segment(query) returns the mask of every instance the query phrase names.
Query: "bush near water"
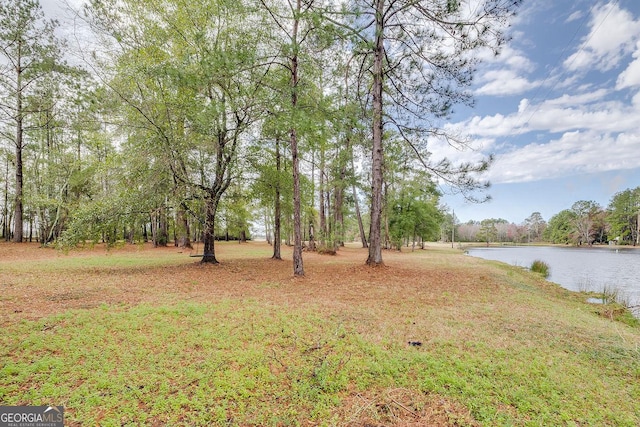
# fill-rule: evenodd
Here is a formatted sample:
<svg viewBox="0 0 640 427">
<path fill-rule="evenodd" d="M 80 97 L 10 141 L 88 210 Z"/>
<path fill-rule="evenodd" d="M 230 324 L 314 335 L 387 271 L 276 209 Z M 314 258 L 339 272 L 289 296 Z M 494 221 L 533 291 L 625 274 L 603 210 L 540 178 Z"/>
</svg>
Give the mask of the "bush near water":
<svg viewBox="0 0 640 427">
<path fill-rule="evenodd" d="M 550 268 L 548 264 L 543 261 L 539 260 L 534 260 L 530 268 L 531 271 L 542 274 L 545 278 L 549 277 L 550 273 Z"/>
</svg>

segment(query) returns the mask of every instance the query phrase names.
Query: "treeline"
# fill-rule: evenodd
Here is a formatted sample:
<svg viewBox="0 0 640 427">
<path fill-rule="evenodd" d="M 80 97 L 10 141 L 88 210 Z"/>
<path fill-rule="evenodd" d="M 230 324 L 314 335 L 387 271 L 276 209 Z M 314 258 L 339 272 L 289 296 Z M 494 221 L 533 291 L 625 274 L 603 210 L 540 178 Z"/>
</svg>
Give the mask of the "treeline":
<svg viewBox="0 0 640 427">
<path fill-rule="evenodd" d="M 367 264 L 382 264 L 381 248 L 438 237 L 442 218 L 439 187 L 461 192 L 471 199 L 486 184 L 478 178 L 491 161 L 458 164 L 433 156 L 428 147 L 438 138 L 464 150 L 468 139 L 442 130 L 455 104 L 472 102 L 469 90 L 480 50 L 498 51 L 505 39 L 504 31 L 520 0 L 471 2 L 432 1 L 398 2 L 381 1 L 265 0 L 255 1 L 93 0 L 77 13 L 76 22 L 83 22 L 72 43 L 57 37 L 58 22 L 45 18 L 37 0 L 0 0 L 0 163 L 2 167 L 2 237 L 16 241 L 37 240 L 44 244 L 76 245 L 85 242 L 152 241 L 157 245 L 176 244 L 187 247 L 195 240 L 203 241 L 203 262 L 216 263 L 214 241 L 221 236 L 248 238 L 251 221 L 261 221 L 279 259 L 281 240 L 294 246 L 294 274 L 303 275 L 302 248 L 336 250 L 347 240 L 357 238 L 370 248 Z"/>
<path fill-rule="evenodd" d="M 535 212 L 521 224 L 517 225 L 502 219 L 486 219 L 479 222 L 473 221 L 455 226 L 458 240 L 468 242 L 500 242 L 521 243 L 544 242 L 559 244 L 588 245 L 613 243 L 623 245 L 640 245 L 640 187 L 616 193 L 606 208 L 593 201 L 579 201 L 574 203 L 571 208 L 562 211 L 552 217 L 546 222 L 539 212 Z"/>
</svg>

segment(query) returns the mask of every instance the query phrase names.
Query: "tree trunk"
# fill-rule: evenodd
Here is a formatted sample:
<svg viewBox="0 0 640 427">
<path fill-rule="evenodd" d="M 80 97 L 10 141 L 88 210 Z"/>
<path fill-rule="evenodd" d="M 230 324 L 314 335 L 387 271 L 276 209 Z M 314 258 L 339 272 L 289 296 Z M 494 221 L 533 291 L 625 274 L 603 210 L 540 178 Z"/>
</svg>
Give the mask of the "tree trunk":
<svg viewBox="0 0 640 427">
<path fill-rule="evenodd" d="M 298 157 L 296 130 L 291 128 L 291 145 L 293 165 L 293 202 L 294 206 L 293 231 L 293 245 L 294 243 L 293 253 L 294 275 L 297 276 L 304 276 L 304 271 L 302 255 L 302 245 L 301 210 L 301 196 Z"/>
<path fill-rule="evenodd" d="M 358 200 L 355 182 L 355 170 L 353 157 L 353 153 L 351 151 L 351 164 L 354 176 L 354 181 L 352 185 L 352 189 L 355 207 L 355 211 L 358 223 L 361 242 L 363 248 L 368 248 L 368 244 L 363 223 Z"/>
<path fill-rule="evenodd" d="M 383 92 L 383 60 L 384 56 L 383 33 L 383 22 L 384 0 L 376 0 L 374 64 L 373 63 L 373 120 L 372 177 L 371 220 L 369 238 L 369 253 L 366 264 L 375 266 L 383 264 L 382 256 L 381 235 L 383 170 L 383 122 L 382 118 L 383 108 L 382 96 Z"/>
<path fill-rule="evenodd" d="M 327 235 L 325 247 L 335 251 L 335 226 L 333 218 L 333 215 L 331 215 L 332 210 L 331 195 L 328 191 L 325 194 L 325 201 L 326 205 L 325 212 L 329 214 L 327 220 Z"/>
<path fill-rule="evenodd" d="M 150 215 L 150 227 L 152 243 L 153 243 L 154 247 L 157 247 L 158 232 L 157 228 L 156 213 L 152 211 Z"/>
<path fill-rule="evenodd" d="M 334 217 L 335 229 L 334 233 L 335 237 L 335 250 L 340 246 L 344 246 L 344 217 L 343 213 L 344 195 L 344 183 L 346 176 L 346 168 L 344 164 L 341 167 L 339 180 L 334 190 Z"/>
<path fill-rule="evenodd" d="M 9 170 L 9 160 L 7 155 L 5 162 L 5 178 L 4 195 L 3 218 L 3 231 L 2 229 L 3 238 L 7 241 L 11 240 L 10 233 L 10 222 L 9 218 L 8 197 L 8 192 Z"/>
<path fill-rule="evenodd" d="M 386 213 L 384 213 L 384 249 L 390 249 L 393 247 L 393 243 L 391 240 L 390 234 L 389 215 Z M 383 180 L 383 206 L 386 206 L 387 197 L 388 193 L 388 185 Z"/>
<path fill-rule="evenodd" d="M 301 201 L 301 196 L 299 170 L 298 147 L 296 129 L 294 125 L 290 130 L 290 141 L 292 156 L 293 180 L 293 198 L 294 212 L 293 229 L 294 239 L 293 258 L 294 276 L 304 276 L 304 271 L 302 253 Z M 291 101 L 292 111 L 295 113 L 297 107 L 298 67 L 298 57 L 297 53 L 298 45 L 297 34 L 298 36 L 299 17 L 302 7 L 301 0 L 297 0 L 292 37 L 292 44 L 294 52 L 290 60 L 291 80 Z"/>
<path fill-rule="evenodd" d="M 205 200 L 206 206 L 206 216 L 203 233 L 203 256 L 200 262 L 202 264 L 219 264 L 215 256 L 215 217 L 217 209 L 217 201 L 211 196 Z"/>
<path fill-rule="evenodd" d="M 309 243 L 308 250 L 311 251 L 316 251 L 317 249 L 315 241 L 315 236 L 314 225 L 312 221 L 310 221 L 309 224 Z"/>
<path fill-rule="evenodd" d="M 287 215 L 286 220 L 286 222 L 285 245 L 289 247 L 292 246 L 292 219 L 290 215 Z"/>
<path fill-rule="evenodd" d="M 274 212 L 274 231 L 273 254 L 272 259 L 281 260 L 281 206 L 280 183 L 281 156 L 280 153 L 280 143 L 278 137 L 276 140 L 276 165 L 277 177 L 275 189 Z"/>
<path fill-rule="evenodd" d="M 337 250 L 340 246 L 344 247 L 344 206 L 344 197 L 346 187 L 345 183 L 347 175 L 347 156 L 351 156 L 351 141 L 350 130 L 345 139 L 345 145 L 342 152 L 338 151 L 338 156 L 337 154 L 339 175 L 334 188 L 334 208 L 335 240 L 335 249 Z"/>
<path fill-rule="evenodd" d="M 23 162 L 22 158 L 23 140 L 23 120 L 22 97 L 22 72 L 19 55 L 18 59 L 17 70 L 16 116 L 16 120 L 15 163 L 15 194 L 14 217 L 14 242 L 22 242 L 23 238 Z"/>
<path fill-rule="evenodd" d="M 325 186 L 325 179 L 324 181 L 325 173 L 325 156 L 324 147 L 320 147 L 319 183 L 319 234 L 320 246 L 326 248 L 327 246 L 328 231 L 326 217 L 326 213 L 325 194 L 324 190 Z"/>
<path fill-rule="evenodd" d="M 178 246 L 182 248 L 189 249 L 193 248 L 190 238 L 190 228 L 185 208 L 183 202 L 177 212 L 176 225 L 176 238 Z"/>
<path fill-rule="evenodd" d="M 175 218 L 174 221 L 173 233 L 173 237 L 174 247 L 179 247 L 180 242 L 178 241 L 180 240 L 177 235 L 177 232 L 178 224 L 176 220 L 178 218 Z"/>
<path fill-rule="evenodd" d="M 268 209 L 265 209 L 264 217 L 265 231 L 265 238 L 268 245 L 273 245 L 272 233 Z"/>
<path fill-rule="evenodd" d="M 162 205 L 159 210 L 159 229 L 160 235 L 159 246 L 166 247 L 168 244 L 169 237 L 168 228 L 168 220 L 166 212 L 166 208 L 165 205 Z"/>
</svg>

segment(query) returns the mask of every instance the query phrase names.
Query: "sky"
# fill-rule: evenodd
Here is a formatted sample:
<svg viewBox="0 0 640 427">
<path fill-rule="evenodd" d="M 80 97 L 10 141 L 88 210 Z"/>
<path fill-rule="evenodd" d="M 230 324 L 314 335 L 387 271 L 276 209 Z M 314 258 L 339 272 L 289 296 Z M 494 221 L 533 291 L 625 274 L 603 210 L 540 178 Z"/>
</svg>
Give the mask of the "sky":
<svg viewBox="0 0 640 427">
<path fill-rule="evenodd" d="M 640 186 L 640 2 L 636 0 L 601 1 L 589 0 L 525 0 L 510 29 L 512 38 L 497 58 L 487 57 L 478 70 L 473 88 L 476 98 L 475 108 L 460 108 L 445 127 L 469 135 L 474 149 L 461 152 L 445 146 L 433 146 L 434 154 L 457 160 L 476 160 L 491 153 L 495 154 L 495 162 L 484 177 L 493 184 L 487 193 L 493 200 L 482 204 L 469 203 L 459 196 L 445 195 L 442 200 L 461 222 L 491 218 L 501 218 L 519 224 L 536 211 L 546 220 L 580 200 L 594 200 L 605 209 L 616 192 Z"/>
<path fill-rule="evenodd" d="M 441 200 L 460 222 L 490 218 L 501 218 L 519 224 L 536 211 L 546 220 L 580 200 L 593 200 L 605 208 L 616 192 L 640 186 L 640 0 L 571 0 L 525 0 L 510 29 L 511 38 L 498 57 L 487 55 L 477 72 L 473 90 L 476 100 L 474 108 L 459 106 L 445 128 L 453 133 L 469 135 L 472 149 L 462 152 L 444 144 L 435 143 L 431 148 L 435 159 L 445 156 L 454 161 L 475 161 L 494 153 L 496 161 L 483 177 L 493 185 L 487 192 L 492 201 L 480 204 L 469 203 L 460 196 L 445 194 Z M 73 20 L 64 17 L 61 9 L 67 1 L 77 7 L 83 0 L 42 0 L 43 9 L 48 16 L 58 16 L 65 37 L 78 37 Z"/>
</svg>

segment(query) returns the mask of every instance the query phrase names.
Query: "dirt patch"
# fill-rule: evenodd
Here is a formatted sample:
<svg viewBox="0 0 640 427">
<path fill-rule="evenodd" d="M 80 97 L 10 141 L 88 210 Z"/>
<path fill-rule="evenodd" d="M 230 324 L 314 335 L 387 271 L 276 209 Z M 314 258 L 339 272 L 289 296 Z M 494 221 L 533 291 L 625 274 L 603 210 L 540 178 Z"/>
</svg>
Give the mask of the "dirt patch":
<svg viewBox="0 0 640 427">
<path fill-rule="evenodd" d="M 479 279 L 478 271 L 470 269 L 466 271 L 432 268 L 423 260 L 409 259 L 394 252 L 385 253 L 385 266 L 372 268 L 365 265 L 366 251 L 356 248 L 343 248 L 334 256 L 329 257 L 314 253 L 305 253 L 305 278 L 293 277 L 291 260 L 276 261 L 269 258 L 269 246 L 261 243 L 218 245 L 219 265 L 203 265 L 177 248 L 153 248 L 149 245 L 139 246 L 128 245 L 121 248 L 107 250 L 102 246 L 73 251 L 66 255 L 52 249 L 44 249 L 34 244 L 16 244 L 0 243 L 0 268 L 17 262 L 33 264 L 34 268 L 22 267 L 18 272 L 0 271 L 0 323 L 11 322 L 21 319 L 35 319 L 71 309 L 96 307 L 101 304 L 132 306 L 141 303 L 164 304 L 182 300 L 209 302 L 227 298 L 251 298 L 275 304 L 288 304 L 302 307 L 312 305 L 339 311 L 345 307 L 378 310 L 388 307 L 405 307 L 409 313 L 415 306 L 456 304 L 479 285 L 491 287 L 491 282 Z M 85 258 L 118 255 L 137 257 L 164 257 L 168 261 L 159 267 L 83 267 L 81 262 L 77 266 L 57 268 L 55 261 L 67 261 L 68 257 Z M 37 267 L 40 262 L 53 260 L 52 268 L 43 271 Z M 284 257 L 290 256 L 285 248 Z"/>
<path fill-rule="evenodd" d="M 379 393 L 357 394 L 345 399 L 342 409 L 347 427 L 383 427 L 387 426 L 406 427 L 445 426 L 479 426 L 467 408 L 444 397 L 433 394 L 425 394 L 402 388 L 396 388 L 383 391 Z"/>
</svg>

